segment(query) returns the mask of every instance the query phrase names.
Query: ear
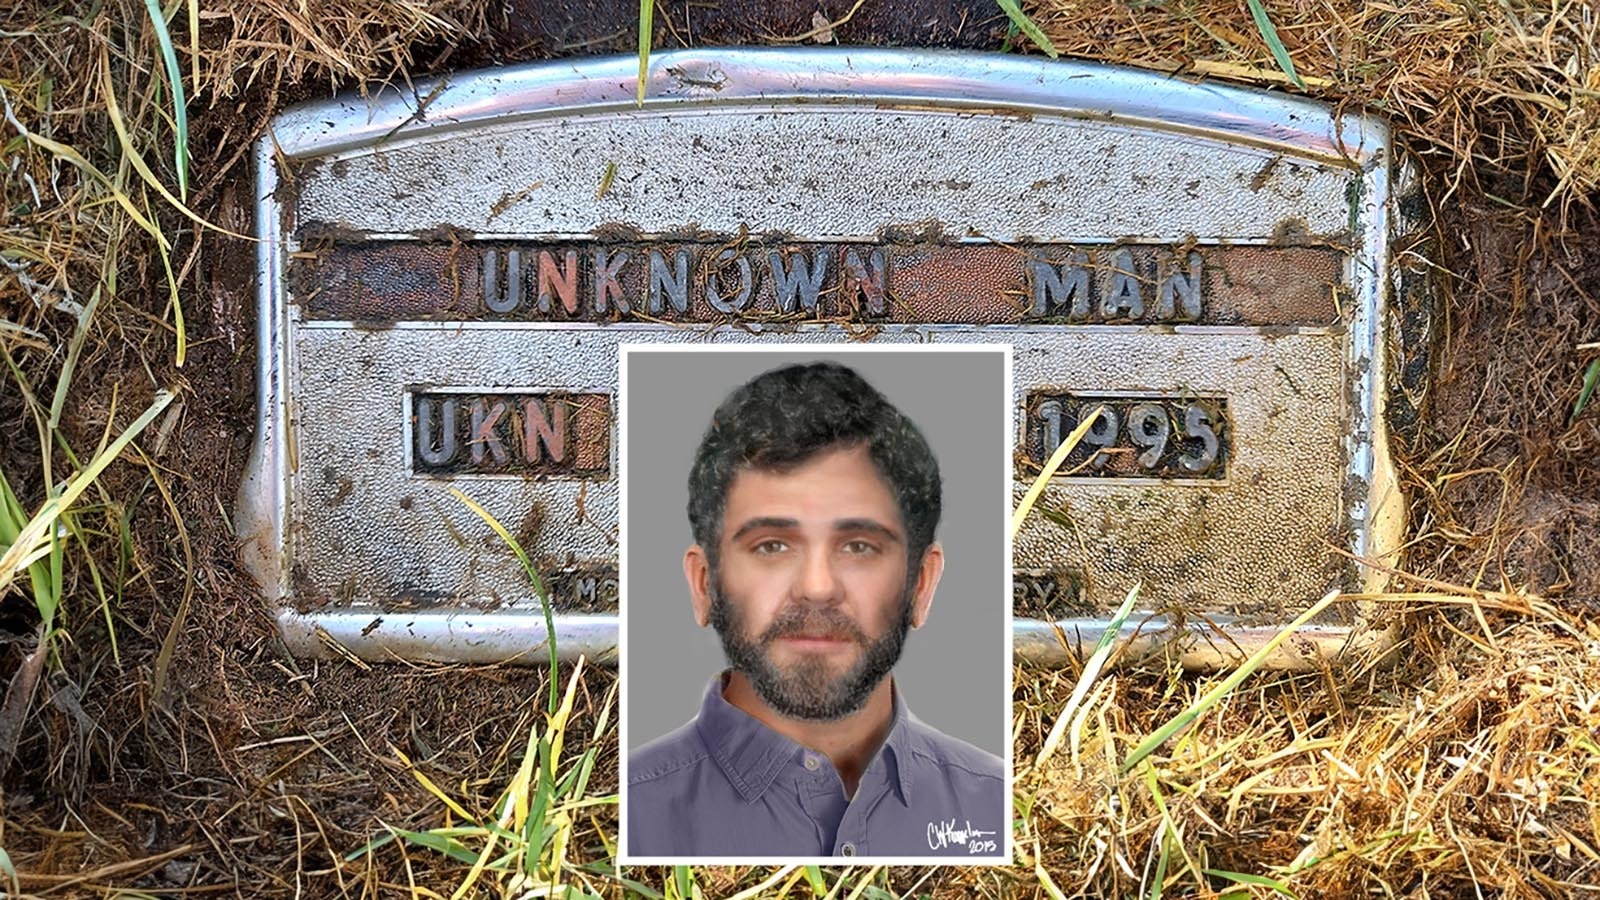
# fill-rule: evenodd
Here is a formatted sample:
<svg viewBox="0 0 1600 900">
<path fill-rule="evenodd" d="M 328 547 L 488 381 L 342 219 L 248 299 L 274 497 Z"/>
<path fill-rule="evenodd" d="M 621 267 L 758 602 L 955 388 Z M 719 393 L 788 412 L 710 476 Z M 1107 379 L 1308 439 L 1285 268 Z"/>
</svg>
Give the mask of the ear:
<svg viewBox="0 0 1600 900">
<path fill-rule="evenodd" d="M 912 628 L 920 628 L 926 622 L 936 588 L 942 575 L 945 560 L 941 545 L 933 543 L 926 550 L 918 569 L 916 586 L 913 598 Z"/>
<path fill-rule="evenodd" d="M 684 573 L 689 588 L 695 620 L 702 629 L 709 624 L 711 602 L 709 565 L 706 555 L 701 547 L 697 544 L 690 547 L 684 555 Z"/>
</svg>

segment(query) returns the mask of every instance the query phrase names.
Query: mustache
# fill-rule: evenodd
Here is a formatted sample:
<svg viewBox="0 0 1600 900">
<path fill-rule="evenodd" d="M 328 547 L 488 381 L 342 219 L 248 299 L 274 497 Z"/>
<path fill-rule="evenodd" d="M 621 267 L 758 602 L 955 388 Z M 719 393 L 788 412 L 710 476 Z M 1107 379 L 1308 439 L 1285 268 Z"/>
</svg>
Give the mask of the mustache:
<svg viewBox="0 0 1600 900">
<path fill-rule="evenodd" d="M 863 644 L 867 643 L 866 637 L 857 624 L 837 609 L 802 605 L 793 605 L 783 609 L 762 633 L 759 639 L 763 645 L 782 638 L 802 635 L 812 637 L 849 640 Z"/>
</svg>

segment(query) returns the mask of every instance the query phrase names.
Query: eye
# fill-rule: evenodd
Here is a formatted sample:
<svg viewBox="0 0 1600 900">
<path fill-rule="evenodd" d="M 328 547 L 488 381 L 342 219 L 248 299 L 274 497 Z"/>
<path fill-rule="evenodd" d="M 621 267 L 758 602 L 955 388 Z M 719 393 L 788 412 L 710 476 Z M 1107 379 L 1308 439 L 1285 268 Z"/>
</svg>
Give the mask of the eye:
<svg viewBox="0 0 1600 900">
<path fill-rule="evenodd" d="M 763 556 L 781 553 L 788 549 L 787 543 L 777 539 L 766 539 L 756 544 L 751 548 L 753 553 Z"/>
<path fill-rule="evenodd" d="M 857 539 L 846 542 L 842 548 L 846 553 L 853 555 L 868 555 L 877 553 L 878 549 L 876 545 L 865 540 Z"/>
</svg>

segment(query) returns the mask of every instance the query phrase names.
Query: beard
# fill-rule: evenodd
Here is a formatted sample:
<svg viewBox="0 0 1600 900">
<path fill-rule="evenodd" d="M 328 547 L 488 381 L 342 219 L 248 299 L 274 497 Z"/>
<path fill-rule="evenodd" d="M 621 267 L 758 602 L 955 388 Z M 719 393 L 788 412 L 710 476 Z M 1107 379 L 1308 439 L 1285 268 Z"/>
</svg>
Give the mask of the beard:
<svg viewBox="0 0 1600 900">
<path fill-rule="evenodd" d="M 799 602 L 784 606 L 770 625 L 753 640 L 748 638 L 737 606 L 727 600 L 718 577 L 713 573 L 710 621 L 720 637 L 729 666 L 745 675 L 761 698 L 775 711 L 792 718 L 816 721 L 836 720 L 861 709 L 874 689 L 898 662 L 911 624 L 914 580 L 908 577 L 901 595 L 898 614 L 883 636 L 873 641 L 851 620 L 836 609 Z M 800 634 L 821 635 L 852 641 L 861 649 L 855 664 L 836 674 L 828 658 L 808 655 L 786 668 L 775 663 L 769 654 L 772 644 L 783 637 Z"/>
</svg>

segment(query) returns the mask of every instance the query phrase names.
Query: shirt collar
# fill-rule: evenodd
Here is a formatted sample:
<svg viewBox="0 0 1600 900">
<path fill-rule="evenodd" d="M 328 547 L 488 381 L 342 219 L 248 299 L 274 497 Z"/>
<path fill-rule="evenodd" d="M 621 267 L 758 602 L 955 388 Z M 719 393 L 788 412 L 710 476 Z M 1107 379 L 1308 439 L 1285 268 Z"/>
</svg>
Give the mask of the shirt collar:
<svg viewBox="0 0 1600 900">
<path fill-rule="evenodd" d="M 753 717 L 729 703 L 723 696 L 725 673 L 718 673 L 708 684 L 695 725 L 698 734 L 712 757 L 746 802 L 756 800 L 770 787 L 783 767 L 805 752 L 804 747 L 772 730 Z M 889 776 L 902 803 L 910 806 L 919 720 L 911 714 L 896 683 L 893 690 L 894 710 L 891 728 L 879 755 L 889 769 Z"/>
<path fill-rule="evenodd" d="M 802 749 L 799 745 L 768 728 L 755 718 L 727 702 L 723 695 L 724 672 L 712 677 L 694 725 L 703 743 L 729 780 L 747 802 L 754 801 L 769 787 L 785 764 L 793 760 Z"/>
<path fill-rule="evenodd" d="M 894 720 L 884 745 L 889 752 L 883 755 L 892 758 L 891 777 L 897 789 L 898 795 L 903 804 L 910 806 L 917 735 L 913 726 L 921 723 L 911 713 L 896 682 L 893 689 L 894 707 Z"/>
</svg>

